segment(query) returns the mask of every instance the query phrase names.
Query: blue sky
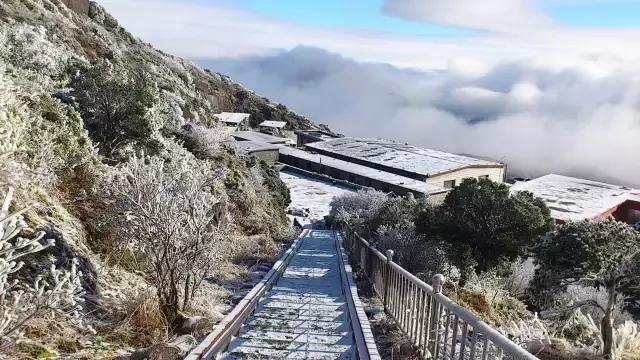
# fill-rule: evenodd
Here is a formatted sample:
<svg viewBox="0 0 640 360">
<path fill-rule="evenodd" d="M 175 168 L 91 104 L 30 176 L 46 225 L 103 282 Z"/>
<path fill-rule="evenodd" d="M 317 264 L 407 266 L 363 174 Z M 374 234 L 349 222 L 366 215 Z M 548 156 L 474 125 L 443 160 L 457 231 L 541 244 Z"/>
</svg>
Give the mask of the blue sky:
<svg viewBox="0 0 640 360">
<path fill-rule="evenodd" d="M 470 35 L 473 31 L 452 27 L 407 20 L 383 14 L 383 0 L 223 0 L 201 0 L 243 9 L 276 19 L 305 25 L 362 30 L 370 30 L 401 34 L 436 36 Z M 558 22 L 568 25 L 588 27 L 623 28 L 632 27 L 640 27 L 640 0 L 633 1 L 597 0 L 548 0 L 537 3 L 540 12 Z"/>
<path fill-rule="evenodd" d="M 425 23 L 410 21 L 395 17 L 387 16 L 382 12 L 383 0 L 251 0 L 211 0 L 221 4 L 238 7 L 277 19 L 306 25 L 380 31 L 402 34 L 421 35 L 436 35 L 440 36 L 453 35 L 463 35 L 469 32 L 465 30 Z"/>
<path fill-rule="evenodd" d="M 609 27 L 613 28 L 640 27 L 640 1 L 583 1 L 582 3 L 574 2 L 561 4 L 547 5 L 545 9 L 548 14 L 559 21 L 572 25 L 583 26 Z"/>
<path fill-rule="evenodd" d="M 619 183 L 637 184 L 640 174 L 636 159 L 640 158 L 640 106 L 637 101 L 640 89 L 640 1 L 613 0 L 98 0 L 133 34 L 163 50 L 222 71 L 249 88 L 340 132 L 364 136 L 389 138 L 454 152 L 473 153 L 507 161 L 512 169 L 596 176 Z M 467 123 L 479 115 L 492 121 Z M 415 77 L 415 70 L 428 72 L 429 76 Z"/>
</svg>

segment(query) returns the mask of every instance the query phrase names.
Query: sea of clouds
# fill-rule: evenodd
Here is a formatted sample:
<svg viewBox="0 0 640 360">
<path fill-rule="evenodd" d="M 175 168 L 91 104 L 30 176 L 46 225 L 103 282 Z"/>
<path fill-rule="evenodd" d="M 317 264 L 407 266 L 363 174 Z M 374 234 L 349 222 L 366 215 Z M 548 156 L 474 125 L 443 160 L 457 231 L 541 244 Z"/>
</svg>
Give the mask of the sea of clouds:
<svg viewBox="0 0 640 360">
<path fill-rule="evenodd" d="M 396 68 L 387 64 L 362 63 L 314 47 L 298 47 L 271 55 L 227 59 L 199 60 L 202 65 L 228 75 L 253 90 L 339 132 L 352 136 L 381 137 L 448 151 L 484 156 L 506 162 L 512 174 L 531 177 L 551 172 L 585 177 L 640 187 L 640 68 L 620 60 L 593 56 L 565 64 L 556 61 L 534 60 L 511 61 L 488 65 L 465 59 L 453 60 L 446 69 L 426 72 Z"/>
</svg>

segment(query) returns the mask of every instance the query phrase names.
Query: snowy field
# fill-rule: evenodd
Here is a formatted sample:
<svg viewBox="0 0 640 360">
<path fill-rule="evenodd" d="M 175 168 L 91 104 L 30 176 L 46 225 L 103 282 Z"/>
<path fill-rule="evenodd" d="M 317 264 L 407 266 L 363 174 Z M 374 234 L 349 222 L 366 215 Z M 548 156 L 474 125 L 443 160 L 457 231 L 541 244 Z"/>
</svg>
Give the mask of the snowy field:
<svg viewBox="0 0 640 360">
<path fill-rule="evenodd" d="M 329 182 L 286 171 L 280 171 L 280 178 L 286 183 L 290 191 L 292 202 L 288 209 L 295 209 L 304 211 L 308 210 L 309 216 L 305 217 L 295 216 L 302 225 L 306 225 L 323 219 L 325 215 L 329 214 L 331 200 L 335 197 L 343 194 L 353 192 L 351 188 L 339 185 L 335 185 Z"/>
</svg>

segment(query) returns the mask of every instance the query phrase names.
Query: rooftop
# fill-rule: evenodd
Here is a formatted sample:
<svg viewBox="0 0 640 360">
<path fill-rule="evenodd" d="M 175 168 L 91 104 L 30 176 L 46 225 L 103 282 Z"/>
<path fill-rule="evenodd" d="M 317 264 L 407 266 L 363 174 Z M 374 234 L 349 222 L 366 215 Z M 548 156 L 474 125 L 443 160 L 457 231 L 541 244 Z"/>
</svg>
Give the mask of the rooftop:
<svg viewBox="0 0 640 360">
<path fill-rule="evenodd" d="M 238 124 L 242 122 L 250 117 L 250 114 L 246 113 L 239 113 L 223 112 L 219 114 L 215 114 L 214 116 L 218 118 L 221 122 L 234 124 Z"/>
<path fill-rule="evenodd" d="M 240 131 L 232 133 L 232 136 L 238 140 L 245 141 L 253 141 L 272 144 L 285 144 L 292 143 L 291 139 L 273 136 L 271 135 L 253 131 Z"/>
<path fill-rule="evenodd" d="M 640 200 L 640 191 L 623 186 L 552 174 L 550 174 L 529 181 L 516 183 L 511 187 L 511 191 L 528 191 L 544 200 L 551 211 L 552 218 L 564 221 L 577 221 L 585 219 L 594 219 L 628 200 Z"/>
<path fill-rule="evenodd" d="M 501 163 L 478 159 L 466 156 L 458 155 L 435 150 L 420 148 L 415 146 L 387 140 L 347 137 L 308 144 L 308 148 L 319 150 L 353 158 L 409 172 L 428 177 L 467 167 L 504 167 Z"/>
<path fill-rule="evenodd" d="M 284 128 L 287 124 L 287 122 L 283 121 L 265 121 L 259 124 L 260 127 L 281 128 Z"/>
<path fill-rule="evenodd" d="M 295 157 L 320 164 L 354 174 L 402 187 L 414 191 L 425 194 L 435 194 L 447 192 L 449 190 L 425 182 L 383 171 L 326 156 L 311 153 L 301 150 L 288 147 L 280 147 L 281 154 Z"/>
<path fill-rule="evenodd" d="M 333 134 L 330 133 L 322 130 L 300 130 L 302 131 L 297 131 L 296 134 L 301 134 L 318 139 L 324 141 L 333 139 L 338 138 L 342 137 L 341 136 Z"/>
<path fill-rule="evenodd" d="M 224 143 L 224 145 L 228 146 L 238 151 L 249 153 L 257 152 L 262 151 L 276 151 L 281 147 L 271 144 L 262 142 L 252 141 L 229 141 Z"/>
</svg>

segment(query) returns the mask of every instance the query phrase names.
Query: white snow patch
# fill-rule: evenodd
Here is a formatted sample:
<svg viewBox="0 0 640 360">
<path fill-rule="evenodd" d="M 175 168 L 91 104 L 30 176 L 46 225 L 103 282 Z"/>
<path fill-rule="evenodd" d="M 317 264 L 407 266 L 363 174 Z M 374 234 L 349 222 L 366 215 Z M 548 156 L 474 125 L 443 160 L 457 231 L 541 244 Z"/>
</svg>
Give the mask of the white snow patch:
<svg viewBox="0 0 640 360">
<path fill-rule="evenodd" d="M 301 224 L 304 225 L 319 221 L 329 214 L 330 208 L 330 203 L 334 197 L 355 191 L 348 187 L 294 173 L 284 170 L 280 172 L 280 177 L 285 183 L 290 190 L 291 198 L 291 202 L 289 209 L 309 209 L 309 217 L 296 217 Z"/>
</svg>

